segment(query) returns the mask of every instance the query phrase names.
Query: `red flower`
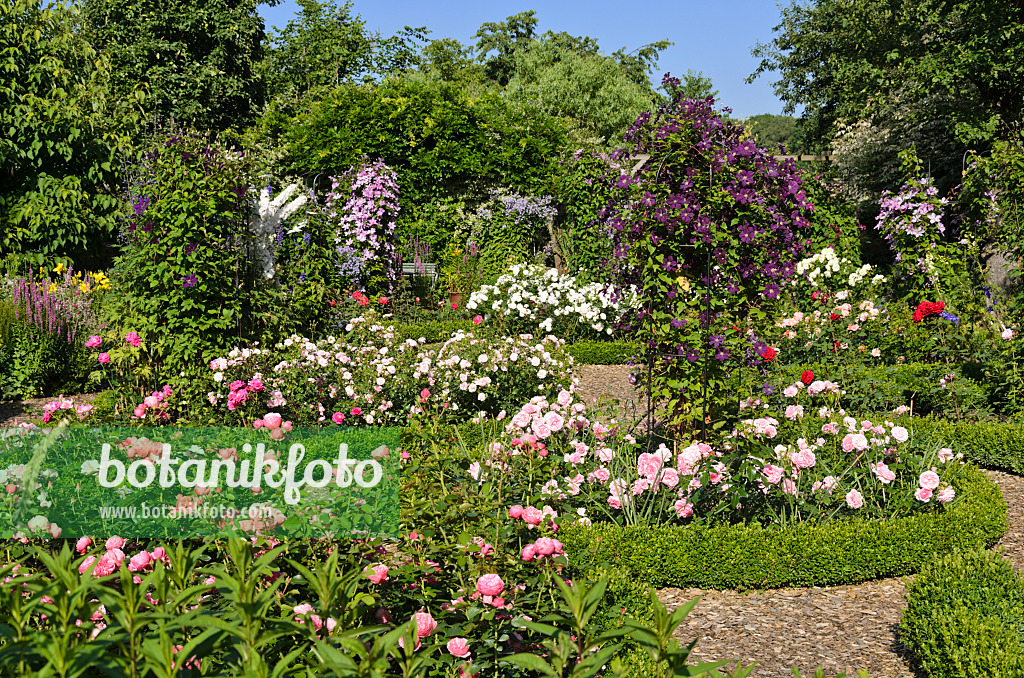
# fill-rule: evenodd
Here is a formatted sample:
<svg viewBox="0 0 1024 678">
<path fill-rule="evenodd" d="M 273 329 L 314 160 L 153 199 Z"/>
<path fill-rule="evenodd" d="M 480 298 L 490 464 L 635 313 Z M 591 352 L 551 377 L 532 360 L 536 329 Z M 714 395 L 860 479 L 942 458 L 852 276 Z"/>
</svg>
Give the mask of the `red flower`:
<svg viewBox="0 0 1024 678">
<path fill-rule="evenodd" d="M 767 347 L 765 351 L 762 355 L 762 359 L 768 362 L 772 361 L 776 356 L 776 350 L 772 347 Z"/>
<path fill-rule="evenodd" d="M 329 305 L 333 307 L 334 306 L 336 305 L 336 302 L 333 300 L 329 300 Z"/>
<path fill-rule="evenodd" d="M 379 298 L 379 303 L 382 305 L 387 304 L 389 300 L 388 299 L 387 297 L 383 297 L 383 296 Z"/>
<path fill-rule="evenodd" d="M 834 313 L 830 313 L 830 320 L 836 320 L 842 317 L 841 316 L 841 315 Z"/>
<path fill-rule="evenodd" d="M 813 382 L 814 376 L 813 372 L 811 370 L 807 370 L 802 373 L 800 378 L 802 383 L 809 386 Z"/>
<path fill-rule="evenodd" d="M 921 322 L 926 317 L 942 313 L 945 308 L 945 303 L 942 301 L 935 302 L 921 301 L 918 305 L 913 314 L 912 319 L 915 323 Z"/>
</svg>

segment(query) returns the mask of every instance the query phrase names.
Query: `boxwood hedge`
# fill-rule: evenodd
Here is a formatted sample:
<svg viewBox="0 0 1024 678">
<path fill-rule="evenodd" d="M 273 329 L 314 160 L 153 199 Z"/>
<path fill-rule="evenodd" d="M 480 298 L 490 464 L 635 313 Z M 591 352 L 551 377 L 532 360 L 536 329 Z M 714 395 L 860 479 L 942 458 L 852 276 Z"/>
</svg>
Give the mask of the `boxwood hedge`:
<svg viewBox="0 0 1024 678">
<path fill-rule="evenodd" d="M 1014 566 L 999 553 L 976 550 L 950 555 L 924 566 L 907 589 L 907 607 L 902 620 L 902 641 L 914 654 L 927 674 L 935 678 L 960 678 L 966 676 L 1024 676 L 1024 649 L 1021 644 L 1024 625 L 1024 582 L 1014 570 Z"/>
<path fill-rule="evenodd" d="M 713 589 L 736 589 L 839 585 L 913 573 L 940 554 L 993 545 L 1007 529 L 1007 510 L 999 488 L 970 464 L 957 482 L 957 491 L 965 499 L 949 510 L 889 520 L 854 519 L 818 524 L 798 524 L 782 529 L 751 525 L 621 526 L 606 524 L 565 526 L 559 533 L 574 566 L 583 569 L 602 566 L 618 567 L 655 586 L 695 587 Z"/>
</svg>

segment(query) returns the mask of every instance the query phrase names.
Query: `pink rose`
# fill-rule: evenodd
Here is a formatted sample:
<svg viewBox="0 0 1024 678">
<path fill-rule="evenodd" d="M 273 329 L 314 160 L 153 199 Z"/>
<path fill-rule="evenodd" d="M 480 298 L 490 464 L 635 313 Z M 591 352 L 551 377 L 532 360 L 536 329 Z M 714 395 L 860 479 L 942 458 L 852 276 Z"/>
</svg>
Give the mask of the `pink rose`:
<svg viewBox="0 0 1024 678">
<path fill-rule="evenodd" d="M 929 470 L 921 474 L 919 478 L 919 484 L 921 488 L 932 490 L 936 489 L 940 482 L 940 477 L 933 471 Z"/>
<path fill-rule="evenodd" d="M 351 415 L 354 416 L 358 416 L 362 414 L 362 412 L 361 408 L 357 407 L 353 407 L 351 411 Z"/>
<path fill-rule="evenodd" d="M 932 489 L 921 487 L 914 494 L 915 498 L 919 501 L 927 503 L 931 499 L 932 493 Z"/>
<path fill-rule="evenodd" d="M 389 571 L 388 567 L 382 564 L 378 564 L 371 567 L 370 570 L 371 574 L 368 574 L 368 578 L 373 584 L 378 585 L 387 580 Z"/>
<path fill-rule="evenodd" d="M 524 562 L 529 562 L 533 560 L 536 556 L 536 548 L 532 543 L 522 549 L 521 553 L 521 557 Z"/>
<path fill-rule="evenodd" d="M 429 398 L 431 394 L 429 390 L 430 389 L 425 388 L 421 391 L 420 396 L 423 401 L 425 401 Z"/>
<path fill-rule="evenodd" d="M 102 338 L 98 335 L 94 335 L 89 337 L 85 344 L 85 348 L 94 348 L 100 346 L 102 343 Z"/>
<path fill-rule="evenodd" d="M 846 495 L 845 499 L 848 506 L 853 509 L 860 509 L 863 505 L 863 496 L 855 489 L 851 489 Z"/>
<path fill-rule="evenodd" d="M 887 484 L 896 479 L 896 476 L 894 472 L 890 470 L 884 462 L 879 462 L 879 463 L 872 465 L 872 469 L 880 482 Z"/>
<path fill-rule="evenodd" d="M 436 629 L 437 623 L 429 613 L 425 612 L 417 612 L 414 616 L 417 627 L 417 634 L 419 639 L 429 637 L 434 631 Z"/>
<path fill-rule="evenodd" d="M 91 538 L 86 536 L 81 538 L 77 540 L 75 548 L 79 554 L 84 554 L 87 549 L 93 544 Z"/>
<path fill-rule="evenodd" d="M 124 547 L 125 543 L 124 539 L 118 536 L 112 536 L 106 541 L 105 546 L 106 550 L 109 551 L 116 549 L 120 549 Z"/>
<path fill-rule="evenodd" d="M 490 596 L 496 596 L 501 594 L 505 587 L 504 583 L 498 574 L 491 574 L 482 575 L 477 581 L 477 590 L 481 595 Z"/>
<path fill-rule="evenodd" d="M 97 356 L 98 361 L 102 364 L 108 364 L 110 361 L 109 353 L 103 352 Z"/>
<path fill-rule="evenodd" d="M 169 559 L 166 554 L 164 547 L 161 546 L 154 549 L 151 553 L 153 560 L 158 560 L 164 562 L 165 564 L 169 563 Z"/>
<path fill-rule="evenodd" d="M 534 545 L 537 553 L 539 555 L 545 556 L 553 554 L 555 549 L 554 543 L 550 538 L 542 537 L 536 541 Z"/>
<path fill-rule="evenodd" d="M 940 462 L 945 463 L 953 459 L 954 455 L 950 448 L 941 448 L 938 452 L 938 458 Z"/>
<path fill-rule="evenodd" d="M 534 525 L 539 525 L 543 518 L 543 514 L 540 509 L 531 506 L 525 508 L 523 514 L 523 519 L 527 524 Z"/>
<path fill-rule="evenodd" d="M 332 420 L 335 424 L 339 425 L 343 424 L 345 417 L 344 413 L 339 412 L 335 412 L 332 416 Z"/>
<path fill-rule="evenodd" d="M 130 559 L 128 569 L 133 572 L 137 572 L 142 570 L 148 566 L 151 563 L 152 559 L 149 553 L 145 551 L 141 551 Z"/>
<path fill-rule="evenodd" d="M 80 565 L 78 569 L 80 574 L 85 574 L 96 561 L 98 559 L 94 556 L 88 556 Z"/>
<path fill-rule="evenodd" d="M 281 426 L 282 418 L 280 414 L 272 412 L 264 415 L 263 418 L 263 426 L 270 429 L 276 429 Z"/>
<path fill-rule="evenodd" d="M 522 517 L 524 513 L 524 508 L 520 505 L 513 505 L 509 510 L 509 514 L 510 518 L 514 519 L 518 519 Z"/>
<path fill-rule="evenodd" d="M 470 656 L 469 644 L 467 638 L 453 638 L 447 642 L 446 647 L 450 654 L 459 658 L 464 658 Z"/>
<path fill-rule="evenodd" d="M 478 315 L 472 319 L 473 323 L 478 325 L 482 323 L 484 321 L 483 320 L 482 316 Z"/>
<path fill-rule="evenodd" d="M 111 552 L 107 552 L 100 557 L 93 570 L 93 575 L 97 577 L 102 577 L 110 575 L 116 570 L 119 564 L 117 559 Z"/>
<path fill-rule="evenodd" d="M 131 331 L 126 334 L 125 339 L 132 347 L 138 347 L 141 343 L 141 339 L 135 331 Z"/>
<path fill-rule="evenodd" d="M 950 487 L 946 487 L 938 491 L 935 496 L 937 501 L 941 503 L 947 503 L 951 501 L 955 496 L 955 492 L 954 488 Z"/>
<path fill-rule="evenodd" d="M 677 487 L 679 480 L 679 476 L 677 471 L 667 467 L 663 472 L 661 478 L 661 482 L 668 487 Z"/>
<path fill-rule="evenodd" d="M 891 434 L 894 440 L 900 443 L 906 442 L 908 440 L 909 436 L 907 429 L 901 426 L 894 426 L 891 430 Z"/>
<path fill-rule="evenodd" d="M 680 499 L 675 502 L 674 507 L 677 514 L 680 518 L 687 518 L 691 516 L 693 512 L 693 505 L 685 500 Z"/>
<path fill-rule="evenodd" d="M 785 469 L 769 464 L 762 469 L 762 473 L 770 484 L 778 484 L 781 480 Z"/>
</svg>

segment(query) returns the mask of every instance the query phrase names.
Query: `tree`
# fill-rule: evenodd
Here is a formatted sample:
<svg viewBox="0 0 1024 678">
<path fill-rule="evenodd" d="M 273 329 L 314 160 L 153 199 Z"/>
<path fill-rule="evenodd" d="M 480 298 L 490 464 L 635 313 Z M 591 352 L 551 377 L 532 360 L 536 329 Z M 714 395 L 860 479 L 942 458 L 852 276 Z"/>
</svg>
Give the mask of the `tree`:
<svg viewBox="0 0 1024 678">
<path fill-rule="evenodd" d="M 296 99 L 339 86 L 343 83 L 359 81 L 369 82 L 381 76 L 399 72 L 418 63 L 418 44 L 428 32 L 425 27 L 415 28 L 406 27 L 393 37 L 383 38 L 377 33 L 369 33 L 361 16 L 351 14 L 353 5 L 349 1 L 339 8 L 331 1 L 297 0 L 300 9 L 297 19 L 290 21 L 283 30 L 272 36 L 266 57 L 260 69 L 267 81 L 270 96 Z"/>
<path fill-rule="evenodd" d="M 546 114 L 571 120 L 583 137 L 598 137 L 604 140 L 620 140 L 625 131 L 642 112 L 652 108 L 656 98 L 649 84 L 641 85 L 634 82 L 627 71 L 611 57 L 601 55 L 597 49 L 597 43 L 590 38 L 574 39 L 566 34 L 548 33 L 515 52 L 513 74 L 504 91 L 510 101 L 536 107 Z"/>
<path fill-rule="evenodd" d="M 506 18 L 503 22 L 488 22 L 482 25 L 475 35 L 477 56 L 484 64 L 486 78 L 502 86 L 506 85 L 514 72 L 514 55 L 517 50 L 533 41 L 538 20 L 533 9 Z"/>
<path fill-rule="evenodd" d="M 777 149 L 780 145 L 789 153 L 798 152 L 801 148 L 802 141 L 796 118 L 786 115 L 760 114 L 749 117 L 745 122 L 745 126 L 748 132 L 760 147 L 773 150 Z"/>
<path fill-rule="evenodd" d="M 957 181 L 962 154 L 966 148 L 982 149 L 990 145 L 1008 126 L 1021 119 L 1024 85 L 1024 25 L 1020 0 L 796 0 L 782 11 L 782 23 L 774 29 L 778 34 L 770 44 L 758 44 L 752 52 L 763 60 L 749 80 L 772 70 L 781 74 L 773 86 L 790 114 L 802 103 L 808 142 L 818 148 L 828 147 L 841 129 L 860 131 L 870 145 L 889 157 L 885 171 L 894 174 L 895 152 L 918 140 L 908 136 L 928 137 L 938 157 L 931 158 L 933 174 Z"/>
<path fill-rule="evenodd" d="M 140 86 L 147 88 L 146 110 L 153 116 L 192 123 L 202 128 L 218 130 L 242 127 L 252 119 L 266 100 L 266 87 L 256 68 L 263 56 L 264 24 L 257 12 L 257 0 L 234 2 L 226 0 L 85 0 L 83 7 L 84 34 L 94 47 L 110 59 L 113 69 L 111 84 L 115 96 L 127 97 Z"/>
<path fill-rule="evenodd" d="M 107 88 L 112 69 L 108 60 L 94 52 L 76 30 L 77 13 L 72 7 L 26 0 L 0 2 L 0 130 L 0 256 L 10 253 L 32 253 L 39 264 L 44 256 L 97 254 L 113 232 L 118 198 L 103 187 L 114 186 L 118 152 L 129 144 L 122 129 L 138 117 L 137 99 L 112 96 Z"/>
</svg>

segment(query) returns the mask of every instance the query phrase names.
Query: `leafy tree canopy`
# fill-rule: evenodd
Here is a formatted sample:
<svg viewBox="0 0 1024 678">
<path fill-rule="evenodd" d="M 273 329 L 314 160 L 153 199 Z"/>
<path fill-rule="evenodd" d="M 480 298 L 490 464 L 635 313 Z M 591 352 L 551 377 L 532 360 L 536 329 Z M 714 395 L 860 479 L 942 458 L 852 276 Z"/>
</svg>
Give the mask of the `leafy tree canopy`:
<svg viewBox="0 0 1024 678">
<path fill-rule="evenodd" d="M 218 130 L 243 127 L 265 103 L 266 87 L 257 72 L 257 65 L 263 56 L 264 24 L 256 10 L 258 0 L 83 0 L 84 34 L 94 47 L 110 59 L 112 66 L 111 86 L 116 97 L 129 97 L 140 85 L 147 88 L 146 110 L 156 117 L 193 123 L 204 128 Z M 267 4 L 277 4 L 278 0 L 270 0 Z"/>
<path fill-rule="evenodd" d="M 799 128 L 797 118 L 787 115 L 760 114 L 748 117 L 744 123 L 748 132 L 759 146 L 773 151 L 781 145 L 789 153 L 796 153 L 802 150 L 802 134 Z"/>
<path fill-rule="evenodd" d="M 402 71 L 418 63 L 419 45 L 429 32 L 425 27 L 415 28 L 406 27 L 396 35 L 386 38 L 366 30 L 365 22 L 358 14 L 352 15 L 353 3 L 347 2 L 339 7 L 333 1 L 297 0 L 299 11 L 297 18 L 291 21 L 278 33 L 272 35 L 266 57 L 260 69 L 266 79 L 271 97 L 299 98 L 350 82 L 371 82 L 382 76 Z"/>
<path fill-rule="evenodd" d="M 0 136 L 0 256 L 11 253 L 32 254 L 40 264 L 44 256 L 82 255 L 91 245 L 95 251 L 111 238 L 118 199 L 103 186 L 116 184 L 114 169 L 119 149 L 127 147 L 129 139 L 120 131 L 139 119 L 138 99 L 111 96 L 107 85 L 112 73 L 109 61 L 90 47 L 77 31 L 78 12 L 71 6 L 25 0 L 0 2 Z"/>
</svg>

